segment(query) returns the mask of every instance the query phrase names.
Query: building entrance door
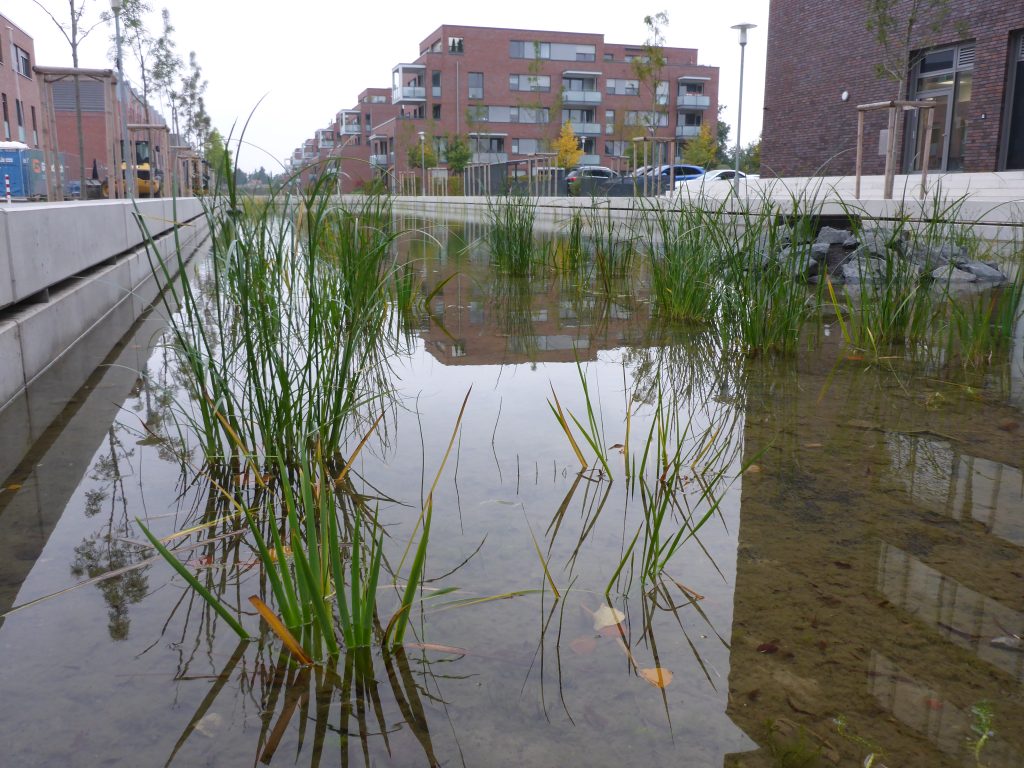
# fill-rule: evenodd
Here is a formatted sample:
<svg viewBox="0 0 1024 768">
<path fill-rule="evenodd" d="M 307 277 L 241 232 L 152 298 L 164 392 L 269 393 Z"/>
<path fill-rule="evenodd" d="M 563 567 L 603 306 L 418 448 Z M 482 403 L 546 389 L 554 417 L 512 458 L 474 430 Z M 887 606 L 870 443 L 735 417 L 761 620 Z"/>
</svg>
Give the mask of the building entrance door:
<svg viewBox="0 0 1024 768">
<path fill-rule="evenodd" d="M 935 50 L 924 54 L 915 66 L 912 91 L 914 100 L 931 100 L 935 105 L 930 135 L 924 136 L 923 113 L 919 110 L 908 114 L 904 166 L 908 172 L 920 171 L 926 151 L 929 169 L 945 171 L 962 171 L 968 128 L 968 116 L 972 89 L 974 49 L 973 43 Z"/>
</svg>

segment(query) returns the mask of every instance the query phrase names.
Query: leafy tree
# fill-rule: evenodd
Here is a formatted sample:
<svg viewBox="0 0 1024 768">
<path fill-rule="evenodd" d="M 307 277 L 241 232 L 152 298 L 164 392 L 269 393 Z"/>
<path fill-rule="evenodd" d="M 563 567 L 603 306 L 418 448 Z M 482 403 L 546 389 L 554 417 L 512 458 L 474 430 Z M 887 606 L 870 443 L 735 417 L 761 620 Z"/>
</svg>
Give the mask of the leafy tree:
<svg viewBox="0 0 1024 768">
<path fill-rule="evenodd" d="M 232 162 L 231 152 L 225 146 L 223 138 L 218 129 L 213 128 L 207 136 L 204 151 L 204 157 L 217 178 L 226 180 L 230 177 Z"/>
<path fill-rule="evenodd" d="M 434 147 L 433 137 L 425 136 L 422 145 L 417 136 L 417 142 L 409 144 L 407 151 L 408 164 L 411 168 L 424 169 L 435 168 L 438 164 L 437 157 Z"/>
<path fill-rule="evenodd" d="M 722 120 L 721 116 L 725 106 L 719 104 L 718 108 L 717 131 L 717 147 L 716 164 L 720 166 L 729 166 L 732 154 L 729 144 L 729 140 L 730 128 L 729 124 Z"/>
<path fill-rule="evenodd" d="M 669 23 L 667 11 L 662 11 L 656 14 L 645 16 L 644 22 L 648 29 L 649 36 L 643 47 L 643 55 L 632 60 L 631 65 L 636 78 L 650 90 L 651 102 L 651 112 L 641 117 L 651 134 L 653 134 L 658 124 L 658 115 L 666 112 L 666 105 L 659 103 L 659 88 L 663 69 L 667 62 L 664 52 L 665 37 L 663 30 Z"/>
<path fill-rule="evenodd" d="M 742 149 L 740 156 L 740 169 L 743 173 L 750 174 L 758 174 L 760 171 L 761 162 L 760 158 L 761 142 L 760 138 Z"/>
<path fill-rule="evenodd" d="M 79 69 L 79 46 L 85 39 L 103 20 L 102 14 L 94 23 L 83 26 L 83 20 L 89 0 L 68 0 L 68 22 L 62 22 L 39 0 L 32 1 L 47 14 L 60 31 L 69 45 L 72 56 L 72 64 L 75 69 Z M 78 75 L 73 76 L 75 103 L 76 127 L 79 155 L 80 178 L 84 184 L 85 177 L 85 152 L 81 105 L 80 82 Z"/>
<path fill-rule="evenodd" d="M 165 8 L 161 10 L 162 24 L 162 33 L 154 42 L 152 50 L 152 62 L 150 68 L 154 91 L 162 96 L 170 111 L 172 131 L 178 133 L 177 116 L 177 93 L 175 86 L 178 82 L 183 63 L 176 51 L 176 45 L 172 37 L 174 28 L 170 21 L 169 11 Z"/>
<path fill-rule="evenodd" d="M 923 26 L 931 33 L 936 33 L 943 29 L 951 12 L 951 0 L 879 0 L 867 0 L 865 19 L 866 27 L 882 50 L 882 59 L 875 65 L 878 77 L 892 80 L 896 85 L 896 100 L 904 99 L 908 93 L 907 84 L 908 76 L 918 59 L 911 59 L 914 30 Z M 966 28 L 961 24 L 956 32 L 961 36 L 966 36 Z"/>
<path fill-rule="evenodd" d="M 448 168 L 451 173 L 456 176 L 461 176 L 466 167 L 470 162 L 472 155 L 468 140 L 465 136 L 458 134 L 450 134 L 446 136 L 446 142 L 445 155 Z"/>
<path fill-rule="evenodd" d="M 205 108 L 204 96 L 208 83 L 203 77 L 195 51 L 189 53 L 189 73 L 180 80 L 181 88 L 177 95 L 177 100 L 184 122 L 183 131 L 186 139 L 196 147 L 200 152 L 204 152 L 206 143 L 212 122 Z"/>
<path fill-rule="evenodd" d="M 713 134 L 709 124 L 704 124 L 698 136 L 685 144 L 684 155 L 686 162 L 701 166 L 706 169 L 713 168 L 717 163 L 719 147 L 716 138 Z"/>
<path fill-rule="evenodd" d="M 565 122 L 557 139 L 553 142 L 552 150 L 557 153 L 556 165 L 563 168 L 572 168 L 578 164 L 584 153 L 574 132 L 570 122 Z"/>
</svg>

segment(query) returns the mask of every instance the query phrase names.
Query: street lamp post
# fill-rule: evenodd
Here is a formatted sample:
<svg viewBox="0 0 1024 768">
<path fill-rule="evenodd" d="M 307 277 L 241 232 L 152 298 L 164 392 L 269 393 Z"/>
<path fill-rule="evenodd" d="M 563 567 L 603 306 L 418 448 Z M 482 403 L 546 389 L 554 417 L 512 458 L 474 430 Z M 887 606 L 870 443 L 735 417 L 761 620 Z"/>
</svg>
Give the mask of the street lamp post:
<svg viewBox="0 0 1024 768">
<path fill-rule="evenodd" d="M 425 162 L 425 131 L 419 131 L 418 133 L 421 149 L 421 190 L 423 195 L 426 196 L 426 188 L 425 175 L 426 171 Z"/>
<path fill-rule="evenodd" d="M 124 187 L 126 196 L 131 199 L 135 198 L 134 189 L 134 176 L 129 159 L 129 154 L 134 154 L 129 143 L 128 128 L 128 112 L 127 89 L 124 82 L 124 78 L 122 54 L 122 40 L 120 24 L 120 13 L 122 5 L 122 0 L 110 0 L 110 5 L 115 18 L 116 60 L 118 75 L 118 92 L 121 110 L 121 158 L 125 166 L 124 175 Z"/>
<path fill-rule="evenodd" d="M 730 28 L 739 30 L 739 43 L 741 51 L 740 64 L 740 77 L 739 96 L 736 137 L 734 189 L 737 196 L 739 195 L 741 139 L 741 130 L 745 50 L 747 42 L 747 30 L 757 27 L 754 23 L 740 23 Z"/>
</svg>

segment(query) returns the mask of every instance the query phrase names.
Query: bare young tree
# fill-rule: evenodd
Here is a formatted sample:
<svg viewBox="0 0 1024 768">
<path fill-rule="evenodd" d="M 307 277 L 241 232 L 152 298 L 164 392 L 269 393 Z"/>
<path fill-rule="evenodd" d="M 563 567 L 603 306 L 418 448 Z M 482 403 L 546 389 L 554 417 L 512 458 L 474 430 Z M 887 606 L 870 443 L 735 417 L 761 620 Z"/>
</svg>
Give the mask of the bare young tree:
<svg viewBox="0 0 1024 768">
<path fill-rule="evenodd" d="M 93 22 L 82 24 L 90 0 L 68 0 L 68 20 L 64 23 L 39 0 L 32 1 L 47 14 L 63 35 L 70 47 L 72 56 L 72 64 L 75 69 L 79 69 L 79 47 L 84 39 L 103 21 L 102 15 Z M 73 78 L 74 86 L 77 139 L 78 143 L 80 179 L 84 198 L 85 180 L 84 134 L 82 120 L 80 82 L 77 73 Z"/>
</svg>

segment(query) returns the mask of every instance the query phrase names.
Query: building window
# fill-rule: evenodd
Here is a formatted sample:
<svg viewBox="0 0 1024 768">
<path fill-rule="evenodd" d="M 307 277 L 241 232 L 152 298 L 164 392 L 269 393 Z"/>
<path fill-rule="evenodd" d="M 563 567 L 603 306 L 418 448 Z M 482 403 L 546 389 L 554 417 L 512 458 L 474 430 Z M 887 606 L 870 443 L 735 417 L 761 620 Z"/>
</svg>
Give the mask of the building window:
<svg viewBox="0 0 1024 768">
<path fill-rule="evenodd" d="M 31 78 L 31 67 L 29 55 L 28 53 L 16 45 L 13 46 L 14 60 L 14 67 L 17 72 L 27 78 Z"/>
<path fill-rule="evenodd" d="M 512 107 L 510 110 L 510 122 L 526 124 L 547 124 L 549 121 L 549 109 L 545 107 L 540 108 L 526 107 Z"/>
<path fill-rule="evenodd" d="M 606 79 L 606 93 L 610 95 L 639 95 L 639 80 L 615 79 Z"/>
<path fill-rule="evenodd" d="M 448 50 L 449 54 L 464 54 L 464 37 L 448 37 Z"/>
<path fill-rule="evenodd" d="M 668 102 L 669 84 L 667 81 L 661 81 L 657 84 L 656 91 L 656 103 L 661 106 L 665 106 Z"/>
<path fill-rule="evenodd" d="M 602 57 L 604 62 L 610 62 L 614 61 L 614 57 L 612 53 L 606 53 L 603 53 L 603 57 Z"/>
<path fill-rule="evenodd" d="M 550 77 L 545 75 L 533 75 L 509 74 L 509 87 L 510 91 L 542 92 L 550 92 Z"/>
<path fill-rule="evenodd" d="M 912 97 L 916 100 L 930 99 L 936 104 L 931 132 L 927 137 L 919 127 L 923 113 L 917 111 L 909 113 L 908 122 L 905 165 L 912 170 L 919 170 L 925 152 L 929 157 L 929 167 L 937 170 L 962 171 L 968 127 L 967 117 L 971 99 L 975 47 L 972 42 L 957 45 L 923 52 L 917 55 L 912 74 Z"/>
<path fill-rule="evenodd" d="M 512 139 L 511 144 L 511 150 L 513 154 L 524 155 L 531 155 L 540 152 L 540 140 L 534 139 L 518 138 L 520 139 Z"/>
<path fill-rule="evenodd" d="M 626 111 L 624 120 L 625 124 L 631 126 L 660 127 L 664 127 L 668 125 L 668 115 L 665 113 L 646 111 Z M 688 113 L 694 114 L 699 118 L 699 113 Z"/>
<path fill-rule="evenodd" d="M 604 154 L 614 157 L 621 157 L 626 155 L 630 142 L 622 141 L 607 141 L 604 146 Z"/>
<path fill-rule="evenodd" d="M 434 70 L 431 74 L 431 79 L 432 97 L 441 97 L 442 94 L 441 89 L 441 71 Z"/>
<path fill-rule="evenodd" d="M 432 118 L 436 120 L 441 119 L 441 104 L 436 104 L 436 103 L 432 105 Z"/>
<path fill-rule="evenodd" d="M 35 107 L 34 105 L 30 107 L 31 123 L 32 127 L 33 143 L 34 145 L 38 146 L 38 135 L 36 115 Z"/>
<path fill-rule="evenodd" d="M 1024 32 L 1018 32 L 1011 47 L 1010 78 L 1007 83 L 1006 111 L 1007 123 L 1006 137 L 1004 141 L 1002 166 L 1009 170 L 1024 169 Z"/>
<path fill-rule="evenodd" d="M 698 112 L 685 112 L 680 115 L 679 122 L 680 125 L 695 127 L 700 127 L 702 124 L 702 113 Z"/>
<path fill-rule="evenodd" d="M 473 99 L 482 99 L 484 96 L 484 88 L 483 73 L 477 72 L 470 72 L 467 79 L 468 89 L 468 98 Z"/>
<path fill-rule="evenodd" d="M 18 140 L 24 143 L 26 138 L 25 133 L 24 111 L 23 104 L 21 100 L 16 99 L 15 101 L 18 130 Z"/>
<path fill-rule="evenodd" d="M 498 136 L 479 135 L 475 136 L 470 135 L 470 139 L 472 151 L 476 153 L 504 153 L 504 137 Z"/>
<path fill-rule="evenodd" d="M 11 138 L 11 133 L 9 116 L 8 99 L 5 92 L 2 96 L 2 106 L 3 124 L 4 138 L 9 141 Z"/>
<path fill-rule="evenodd" d="M 614 133 L 615 125 L 615 110 L 605 110 L 605 132 L 608 134 Z"/>
<path fill-rule="evenodd" d="M 551 44 L 537 41 L 510 41 L 509 50 L 510 58 L 517 59 L 551 59 Z"/>
<path fill-rule="evenodd" d="M 704 91 L 704 84 L 701 82 L 680 82 L 678 91 L 679 95 L 703 95 Z"/>
</svg>

